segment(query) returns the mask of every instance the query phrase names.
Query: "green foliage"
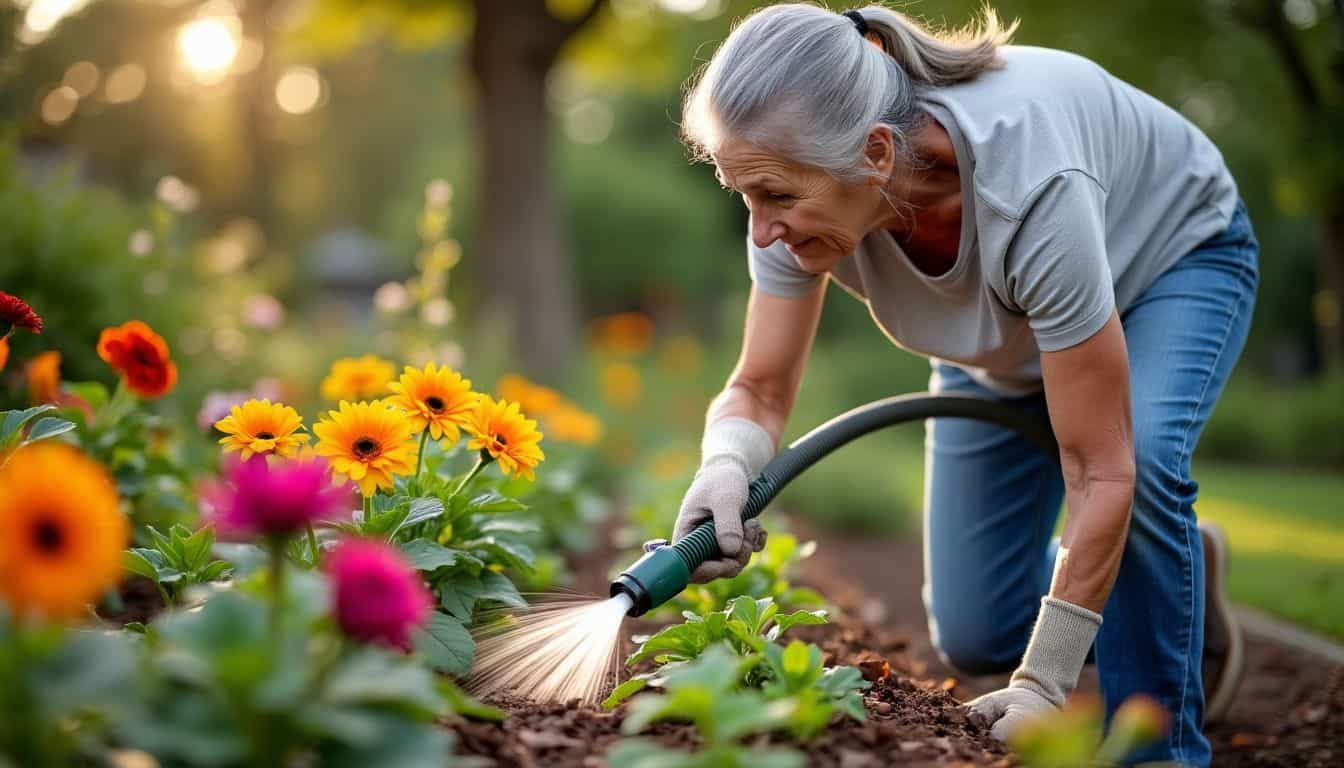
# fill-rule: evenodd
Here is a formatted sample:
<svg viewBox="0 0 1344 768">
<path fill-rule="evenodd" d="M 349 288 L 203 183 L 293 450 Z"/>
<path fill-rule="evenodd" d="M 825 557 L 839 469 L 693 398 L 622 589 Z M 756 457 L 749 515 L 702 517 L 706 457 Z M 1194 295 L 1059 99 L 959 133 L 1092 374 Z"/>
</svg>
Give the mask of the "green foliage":
<svg viewBox="0 0 1344 768">
<path fill-rule="evenodd" d="M 63 383 L 63 390 L 77 400 L 62 407 L 59 413 L 76 425 L 75 434 L 86 453 L 111 471 L 120 496 L 128 503 L 137 542 L 147 543 L 145 526 L 157 524 L 166 527 L 193 519 L 196 506 L 189 469 L 180 453 L 179 432 L 169 420 L 149 410 L 120 382 L 111 394 L 100 382 Z"/>
<path fill-rule="evenodd" d="M 791 584 L 800 563 L 815 552 L 816 542 L 799 543 L 797 537 L 788 533 L 772 532 L 761 552 L 755 554 L 747 566 L 738 575 L 731 578 L 719 579 L 703 584 L 693 584 L 658 610 L 688 611 L 702 615 L 723 610 L 733 598 L 743 596 L 755 598 L 772 598 L 776 605 L 789 608 L 821 608 L 827 605 L 824 598 L 812 589 Z"/>
<path fill-rule="evenodd" d="M 91 631 L 64 632 L 55 627 L 29 626 L 14 621 L 0 605 L 0 710 L 6 714 L 0 720 L 0 764 L 40 768 L 64 767 L 95 758 L 109 733 L 127 713 L 126 694 L 134 685 L 133 647 L 129 635 Z"/>
<path fill-rule="evenodd" d="M 618 687 L 602 705 L 611 708 L 649 686 L 665 688 L 666 696 L 644 694 L 634 699 L 622 729 L 634 734 L 653 722 L 668 719 L 690 720 L 697 726 L 709 747 L 729 748 L 737 739 L 750 733 L 783 730 L 800 739 L 810 739 L 823 729 L 837 711 L 859 720 L 865 718 L 860 691 L 867 686 L 856 667 L 824 668 L 822 651 L 816 646 L 796 640 L 783 647 L 778 643 L 780 636 L 794 626 L 823 624 L 826 616 L 822 611 L 781 614 L 773 599 L 742 597 L 731 600 L 725 610 L 701 616 L 687 611 L 685 623 L 670 626 L 647 638 L 627 661 L 628 666 L 651 659 L 659 668 L 638 676 Z"/>
<path fill-rule="evenodd" d="M 1140 694 L 1126 699 L 1116 711 L 1104 739 L 1101 707 L 1095 697 L 1076 697 L 1063 709 L 1031 722 L 1014 733 L 1008 743 L 1027 768 L 1070 768 L 1112 766 L 1127 763 L 1127 757 L 1161 739 L 1169 724 L 1169 716 L 1164 708 L 1151 698 Z"/>
<path fill-rule="evenodd" d="M 224 579 L 232 573 L 232 565 L 226 561 L 214 558 L 212 553 L 215 537 L 213 529 L 204 527 L 194 533 L 183 525 L 173 525 L 166 536 L 152 526 L 144 526 L 151 542 L 150 547 L 133 547 L 123 553 L 123 564 L 127 571 L 146 577 L 156 584 L 167 605 L 178 604 L 186 588 Z"/>
<path fill-rule="evenodd" d="M 172 341 L 179 324 L 186 318 L 191 283 L 186 261 L 162 246 L 140 257 L 129 253 L 130 236 L 138 229 L 151 230 L 161 244 L 166 236 L 168 219 L 160 217 L 156 225 L 148 213 L 136 211 L 112 193 L 81 185 L 68 174 L 59 173 L 40 183 L 22 169 L 13 138 L 0 134 L 0 254 L 0 287 L 26 300 L 43 317 L 45 328 L 40 336 L 25 334 L 12 337 L 11 367 L 44 349 L 61 349 L 63 370 L 73 379 L 111 379 L 111 373 L 96 355 L 95 345 L 102 328 L 141 318 Z M 149 284 L 177 285 L 178 289 L 146 298 L 146 275 L 159 273 Z M 7 396 L 0 390 L 0 406 Z"/>
<path fill-rule="evenodd" d="M 1234 377 L 1227 387 L 1203 433 L 1198 448 L 1197 457 L 1257 464 L 1300 464 L 1327 467 L 1344 467 L 1344 407 L 1344 373 L 1337 373 L 1290 387 L 1272 384 L 1247 372 Z"/>
<path fill-rule="evenodd" d="M 40 405 L 22 410 L 0 411 L 0 455 L 40 440 L 55 437 L 75 429 L 75 424 L 68 420 L 54 416 L 42 415 L 56 410 L 53 405 Z"/>
<path fill-rule="evenodd" d="M 450 711 L 450 702 L 434 675 L 412 657 L 373 647 L 351 647 L 326 615 L 328 599 L 324 581 L 315 573 L 295 571 L 287 579 L 289 586 L 282 597 L 274 594 L 275 585 L 255 578 L 237 589 L 214 593 L 199 610 L 163 615 L 147 630 L 138 681 L 143 710 L 118 729 L 123 742 L 153 754 L 161 764 L 215 766 L 283 765 L 299 759 L 326 765 L 382 765 L 415 766 L 448 760 L 452 737 L 434 721 Z M 270 600 L 283 599 L 284 611 L 271 610 Z"/>
</svg>

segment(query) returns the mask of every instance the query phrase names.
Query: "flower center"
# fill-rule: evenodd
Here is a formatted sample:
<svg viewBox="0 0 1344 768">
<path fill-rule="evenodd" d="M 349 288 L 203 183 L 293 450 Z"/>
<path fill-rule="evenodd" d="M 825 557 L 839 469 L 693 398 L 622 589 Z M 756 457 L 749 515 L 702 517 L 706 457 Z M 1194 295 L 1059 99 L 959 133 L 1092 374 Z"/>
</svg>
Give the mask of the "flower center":
<svg viewBox="0 0 1344 768">
<path fill-rule="evenodd" d="M 39 551 L 46 555 L 56 555 L 62 550 L 65 537 L 63 529 L 58 523 L 49 519 L 42 519 L 32 527 L 32 542 Z"/>
<path fill-rule="evenodd" d="M 274 440 L 275 438 L 274 434 L 268 431 L 264 431 L 257 433 L 256 438 L 260 440 Z"/>
<path fill-rule="evenodd" d="M 425 403 L 433 412 L 438 413 L 444 411 L 445 403 L 439 396 L 431 396 L 425 399 Z"/>
<path fill-rule="evenodd" d="M 368 437 L 362 437 L 355 442 L 353 446 L 354 452 L 358 458 L 369 458 L 379 453 L 379 445 L 377 441 Z"/>
</svg>

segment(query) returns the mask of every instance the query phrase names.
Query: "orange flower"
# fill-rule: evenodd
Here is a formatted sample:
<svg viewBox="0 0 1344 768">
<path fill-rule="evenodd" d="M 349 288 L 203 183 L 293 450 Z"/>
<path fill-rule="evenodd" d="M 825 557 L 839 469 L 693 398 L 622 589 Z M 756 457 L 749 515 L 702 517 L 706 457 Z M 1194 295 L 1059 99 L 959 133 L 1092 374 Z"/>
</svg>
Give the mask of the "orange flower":
<svg viewBox="0 0 1344 768">
<path fill-rule="evenodd" d="M 10 350 L 8 340 L 9 339 L 0 337 L 0 372 L 4 369 L 7 363 Z"/>
<path fill-rule="evenodd" d="M 612 315 L 595 321 L 593 327 L 593 337 L 596 344 L 601 350 L 620 355 L 637 356 L 647 351 L 652 344 L 655 333 L 654 323 L 649 316 L 638 312 L 629 312 Z"/>
<path fill-rule="evenodd" d="M 422 370 L 407 365 L 400 379 L 388 386 L 395 395 L 388 399 L 389 404 L 406 412 L 416 433 L 427 429 L 436 441 L 445 437 L 453 444 L 460 439 L 459 428 L 465 424 L 475 403 L 476 395 L 471 389 L 471 382 L 447 366 L 440 366 L 430 363 Z"/>
<path fill-rule="evenodd" d="M 568 404 L 566 404 L 554 410 L 545 417 L 548 435 L 555 440 L 587 446 L 592 445 L 600 439 L 602 430 L 602 423 L 597 417 Z"/>
<path fill-rule="evenodd" d="M 388 385 L 396 378 L 395 369 L 392 363 L 370 354 L 355 358 L 343 358 L 334 362 L 328 376 L 321 382 L 321 394 L 324 399 L 338 402 L 344 400 L 355 402 L 382 396 L 388 392 Z"/>
<path fill-rule="evenodd" d="M 564 405 L 563 398 L 558 392 L 550 388 L 535 384 L 525 377 L 515 374 L 507 374 L 497 382 L 496 389 L 501 399 L 517 402 L 521 410 L 533 416 L 543 417 Z"/>
<path fill-rule="evenodd" d="M 60 367 L 61 355 L 56 351 L 47 351 L 39 354 L 29 361 L 25 370 L 29 400 L 32 404 L 55 403 L 60 399 L 59 389 L 61 381 Z"/>
<path fill-rule="evenodd" d="M 0 468 L 0 597 L 17 615 L 36 615 L 52 618 L 74 618 L 122 576 L 121 551 L 129 542 L 129 523 L 120 510 L 116 488 L 107 470 L 67 444 L 44 440 L 15 452 Z"/>
<path fill-rule="evenodd" d="M 545 457 L 538 444 L 543 435 L 536 430 L 536 421 L 527 419 L 521 412 L 518 404 L 506 401 L 496 401 L 488 395 L 481 394 L 465 430 L 473 436 L 468 443 L 469 450 L 480 450 L 499 463 L 502 472 L 506 475 L 516 472 L 529 480 L 534 479 L 533 468 Z"/>
<path fill-rule="evenodd" d="M 632 410 L 638 405 L 643 395 L 642 377 L 639 370 L 629 363 L 619 362 L 606 365 L 600 373 L 602 395 L 609 404 L 621 410 Z"/>
<path fill-rule="evenodd" d="M 176 364 L 170 359 L 168 347 L 162 338 L 141 321 L 133 320 L 118 327 L 103 329 L 97 347 L 99 356 L 121 375 L 127 387 L 135 394 L 150 399 L 161 397 L 169 393 L 175 386 L 178 374 Z"/>
</svg>

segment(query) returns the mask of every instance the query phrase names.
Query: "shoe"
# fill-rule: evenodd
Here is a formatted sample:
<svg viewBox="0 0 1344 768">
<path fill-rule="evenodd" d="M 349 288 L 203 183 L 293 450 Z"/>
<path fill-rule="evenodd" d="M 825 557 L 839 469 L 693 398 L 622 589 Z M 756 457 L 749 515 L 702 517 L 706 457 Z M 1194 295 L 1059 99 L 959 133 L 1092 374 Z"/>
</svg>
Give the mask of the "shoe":
<svg viewBox="0 0 1344 768">
<path fill-rule="evenodd" d="M 1206 726 L 1221 721 L 1229 709 L 1242 678 L 1245 667 L 1244 643 L 1240 626 L 1233 615 L 1226 588 L 1229 549 L 1224 531 L 1216 523 L 1202 522 L 1198 526 L 1203 544 L 1205 561 L 1205 617 L 1202 673 L 1206 706 L 1204 721 Z"/>
</svg>

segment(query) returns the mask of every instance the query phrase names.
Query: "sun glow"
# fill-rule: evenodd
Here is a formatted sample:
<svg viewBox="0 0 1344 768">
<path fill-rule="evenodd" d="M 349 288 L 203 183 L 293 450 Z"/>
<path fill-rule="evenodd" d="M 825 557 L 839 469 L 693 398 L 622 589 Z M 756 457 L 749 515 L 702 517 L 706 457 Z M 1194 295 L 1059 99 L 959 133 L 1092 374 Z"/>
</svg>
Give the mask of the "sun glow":
<svg viewBox="0 0 1344 768">
<path fill-rule="evenodd" d="M 239 52 L 240 43 L 236 28 L 236 20 L 225 17 L 203 17 L 188 23 L 180 29 L 177 40 L 178 49 L 188 70 L 202 83 L 211 84 L 218 82 L 226 76 Z"/>
</svg>

